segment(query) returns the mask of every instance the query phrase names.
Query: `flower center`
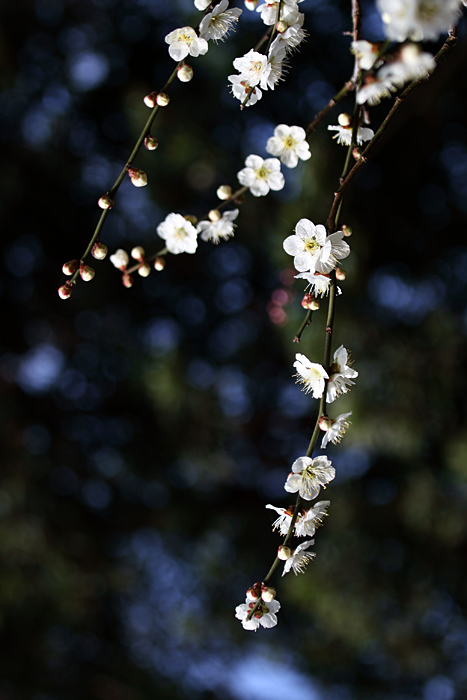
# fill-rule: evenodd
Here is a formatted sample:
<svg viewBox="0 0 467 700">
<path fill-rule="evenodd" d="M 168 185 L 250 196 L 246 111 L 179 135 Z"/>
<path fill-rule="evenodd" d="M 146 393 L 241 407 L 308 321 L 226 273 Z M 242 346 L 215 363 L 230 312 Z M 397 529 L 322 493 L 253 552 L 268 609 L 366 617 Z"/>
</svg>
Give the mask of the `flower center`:
<svg viewBox="0 0 467 700">
<path fill-rule="evenodd" d="M 187 235 L 185 229 L 180 227 L 181 228 L 177 228 L 174 233 L 174 238 L 178 240 L 183 240 L 186 236 Z"/>
<path fill-rule="evenodd" d="M 312 253 L 320 249 L 320 245 L 314 236 L 310 238 L 307 238 L 305 242 L 305 248 L 307 252 Z"/>
<path fill-rule="evenodd" d="M 292 136 L 288 136 L 284 141 L 286 148 L 293 148 L 295 145 L 295 141 Z"/>
<path fill-rule="evenodd" d="M 257 177 L 262 179 L 266 179 L 268 175 L 268 171 L 266 167 L 264 165 L 260 167 L 256 172 Z"/>
<path fill-rule="evenodd" d="M 436 3 L 431 0 L 426 0 L 420 3 L 417 12 L 418 16 L 421 21 L 429 21 L 436 17 L 438 11 Z"/>
</svg>

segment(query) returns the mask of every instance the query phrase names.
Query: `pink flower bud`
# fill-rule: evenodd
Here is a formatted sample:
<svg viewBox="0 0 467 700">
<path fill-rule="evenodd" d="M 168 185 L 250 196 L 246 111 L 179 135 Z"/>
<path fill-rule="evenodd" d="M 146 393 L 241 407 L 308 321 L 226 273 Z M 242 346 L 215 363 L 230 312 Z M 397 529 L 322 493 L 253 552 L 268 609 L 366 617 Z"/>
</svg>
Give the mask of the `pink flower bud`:
<svg viewBox="0 0 467 700">
<path fill-rule="evenodd" d="M 276 590 L 272 587 L 269 587 L 264 585 L 261 588 L 261 597 L 263 601 L 267 602 L 271 602 L 275 598 L 276 594 Z"/>
<path fill-rule="evenodd" d="M 101 196 L 98 201 L 98 206 L 102 209 L 107 210 L 105 209 L 110 209 L 114 206 L 114 202 L 108 194 L 104 194 L 106 195 Z"/>
<path fill-rule="evenodd" d="M 143 100 L 145 105 L 150 108 L 154 108 L 157 102 L 157 99 L 158 93 L 154 91 L 144 97 Z"/>
<path fill-rule="evenodd" d="M 165 93 L 158 93 L 156 100 L 158 106 L 163 107 L 167 106 L 168 105 L 170 101 L 170 96 Z"/>
<path fill-rule="evenodd" d="M 136 260 L 138 261 L 142 261 L 144 260 L 145 252 L 144 248 L 140 246 L 135 246 L 131 251 L 131 257 Z"/>
<path fill-rule="evenodd" d="M 302 307 L 305 309 L 310 309 L 311 302 L 312 302 L 314 298 L 310 293 L 306 293 L 303 298 L 301 302 Z"/>
<path fill-rule="evenodd" d="M 185 83 L 191 81 L 193 77 L 194 73 L 192 67 L 186 64 L 184 64 L 177 69 L 177 76 L 180 81 Z"/>
<path fill-rule="evenodd" d="M 156 150 L 159 144 L 159 142 L 157 138 L 150 135 L 149 135 L 145 137 L 144 141 L 144 145 L 147 150 L 151 151 Z"/>
<path fill-rule="evenodd" d="M 147 277 L 150 273 L 151 271 L 151 267 L 148 262 L 144 262 L 139 265 L 138 270 L 138 274 L 143 277 Z"/>
<path fill-rule="evenodd" d="M 147 176 L 145 172 L 137 168 L 129 167 L 127 171 L 133 185 L 137 187 L 142 187 L 147 185 Z"/>
<path fill-rule="evenodd" d="M 212 222 L 216 222 L 220 220 L 221 218 L 221 214 L 219 210 L 217 209 L 212 209 L 211 211 L 210 209 L 208 216 L 210 221 Z"/>
<path fill-rule="evenodd" d="M 309 308 L 313 311 L 317 311 L 320 307 L 320 302 L 317 298 L 313 298 L 310 304 Z"/>
<path fill-rule="evenodd" d="M 233 192 L 232 187 L 228 185 L 221 185 L 217 190 L 217 197 L 222 200 L 227 200 L 232 196 Z"/>
<path fill-rule="evenodd" d="M 122 276 L 122 281 L 123 285 L 127 288 L 131 288 L 133 286 L 133 282 L 134 282 L 133 278 L 130 274 L 126 273 L 125 272 Z"/>
<path fill-rule="evenodd" d="M 73 287 L 71 283 L 67 281 L 63 286 L 59 287 L 58 292 L 59 295 L 61 299 L 68 299 L 71 295 L 73 291 Z"/>
<path fill-rule="evenodd" d="M 259 0 L 244 0 L 245 7 L 249 10 L 254 11 L 258 4 Z"/>
<path fill-rule="evenodd" d="M 337 267 L 335 271 L 336 277 L 337 280 L 342 281 L 346 279 L 346 272 L 344 269 Z"/>
<path fill-rule="evenodd" d="M 362 157 L 362 153 L 360 148 L 356 147 L 352 150 L 352 155 L 355 160 L 357 161 L 361 159 Z"/>
<path fill-rule="evenodd" d="M 98 242 L 95 242 L 91 250 L 91 254 L 95 259 L 99 260 L 103 260 L 107 256 L 108 250 L 107 246 L 101 242 L 97 241 Z"/>
<path fill-rule="evenodd" d="M 345 224 L 343 225 L 342 226 L 342 230 L 344 234 L 345 237 L 350 237 L 352 234 L 352 229 L 348 226 Z"/>
<path fill-rule="evenodd" d="M 332 426 L 335 421 L 327 416 L 321 416 L 319 420 L 319 427 L 322 431 L 327 432 Z"/>
<path fill-rule="evenodd" d="M 159 256 L 155 259 L 154 263 L 154 267 L 156 271 L 161 271 L 165 268 L 166 262 L 164 257 L 160 256 Z"/>
<path fill-rule="evenodd" d="M 290 548 L 286 546 L 282 545 L 278 547 L 278 551 L 277 556 L 280 560 L 286 560 L 290 558 L 292 554 L 292 552 Z"/>
<path fill-rule="evenodd" d="M 261 588 L 259 584 L 260 583 L 256 583 L 247 590 L 246 595 L 247 599 L 253 601 L 254 601 L 258 600 L 261 594 Z"/>
<path fill-rule="evenodd" d="M 68 276 L 72 275 L 77 269 L 79 264 L 78 260 L 71 260 L 63 265 L 62 270 L 63 274 L 67 275 Z"/>
<path fill-rule="evenodd" d="M 94 278 L 95 274 L 95 270 L 91 267 L 87 265 L 81 264 L 80 266 L 79 273 L 81 277 L 82 280 L 86 282 L 90 281 Z"/>
</svg>

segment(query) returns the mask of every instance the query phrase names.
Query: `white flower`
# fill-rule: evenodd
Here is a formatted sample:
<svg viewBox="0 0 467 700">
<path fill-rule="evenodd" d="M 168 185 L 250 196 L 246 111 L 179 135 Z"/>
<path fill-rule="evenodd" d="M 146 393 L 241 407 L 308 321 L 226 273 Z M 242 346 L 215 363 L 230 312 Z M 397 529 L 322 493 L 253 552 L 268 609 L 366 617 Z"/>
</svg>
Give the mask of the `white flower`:
<svg viewBox="0 0 467 700">
<path fill-rule="evenodd" d="M 328 514 L 327 510 L 330 505 L 330 501 L 322 501 L 315 503 L 313 507 L 299 514 L 295 526 L 295 534 L 297 537 L 310 536 L 310 537 L 314 535 L 317 527 L 323 524 L 322 523 L 323 518 Z"/>
<path fill-rule="evenodd" d="M 277 618 L 276 614 L 279 610 L 281 606 L 277 599 L 266 603 L 262 600 L 250 620 L 246 620 L 248 615 L 256 603 L 247 598 L 245 603 L 238 606 L 235 608 L 236 618 L 241 620 L 243 628 L 247 630 L 257 630 L 260 625 L 266 628 L 271 628 L 277 625 Z"/>
<path fill-rule="evenodd" d="M 109 257 L 110 261 L 117 269 L 121 270 L 125 270 L 129 262 L 129 257 L 126 251 L 122 249 L 118 249 L 114 254 Z"/>
<path fill-rule="evenodd" d="M 255 86 L 267 79 L 271 70 L 271 67 L 266 56 L 251 49 L 248 53 L 241 57 L 235 59 L 233 62 L 234 67 L 240 72 L 242 80 L 248 83 L 249 86 Z"/>
<path fill-rule="evenodd" d="M 285 536 L 288 532 L 292 518 L 293 514 L 294 507 L 292 506 L 287 509 L 278 507 L 269 504 L 265 506 L 268 510 L 269 509 L 275 510 L 279 517 L 274 521 L 272 526 L 274 530 L 279 529 L 281 535 Z"/>
<path fill-rule="evenodd" d="M 253 87 L 252 91 L 250 92 L 251 87 L 242 75 L 231 75 L 227 77 L 232 84 L 232 94 L 243 103 L 246 97 L 249 96 L 245 106 L 252 106 L 262 97 L 262 93 L 259 87 Z"/>
<path fill-rule="evenodd" d="M 158 225 L 157 230 L 158 235 L 166 241 L 166 246 L 169 252 L 173 254 L 185 253 L 194 253 L 197 248 L 197 231 L 195 227 L 180 214 L 176 213 L 170 213 L 163 222 Z"/>
<path fill-rule="evenodd" d="M 326 228 L 322 225 L 316 225 L 304 217 L 296 224 L 295 234 L 286 238 L 283 244 L 284 250 L 289 254 L 294 256 L 294 265 L 298 272 L 313 272 L 328 273 L 335 268 L 337 261 L 348 256 L 350 252 L 350 248 L 347 243 L 343 241 L 344 233 L 339 231 L 326 237 Z"/>
<path fill-rule="evenodd" d="M 312 500 L 318 496 L 321 486 L 326 487 L 327 484 L 335 478 L 335 471 L 330 460 L 328 460 L 326 456 L 322 455 L 312 459 L 306 456 L 298 458 L 292 465 L 292 472 L 288 477 L 284 487 L 287 492 L 294 493 L 298 491 L 301 497 L 306 500 Z"/>
<path fill-rule="evenodd" d="M 459 0 L 377 0 L 377 5 L 385 25 L 387 37 L 392 40 L 401 41 L 410 38 L 416 41 L 427 40 L 437 40 L 441 34 L 447 33 L 456 23 L 460 16 L 461 12 Z"/>
<path fill-rule="evenodd" d="M 385 98 L 390 96 L 391 92 L 395 92 L 396 88 L 391 81 L 372 76 L 367 76 L 363 87 L 358 90 L 357 99 L 358 104 L 363 104 L 367 102 L 371 106 L 373 106 L 380 103 L 381 99 Z"/>
<path fill-rule="evenodd" d="M 179 61 L 190 55 L 194 57 L 205 54 L 208 50 L 208 42 L 203 38 L 198 37 L 195 31 L 192 27 L 187 26 L 170 32 L 165 38 L 165 42 L 169 44 L 169 54 L 174 61 Z"/>
<path fill-rule="evenodd" d="M 203 11 L 210 5 L 211 1 L 212 0 L 194 0 L 194 4 L 197 10 Z"/>
<path fill-rule="evenodd" d="M 289 23 L 287 24 L 292 24 L 297 21 L 299 12 L 298 9 L 297 0 L 283 0 L 281 11 L 280 20 Z M 278 1 L 269 2 L 255 9 L 261 14 L 262 21 L 267 25 L 272 25 L 276 23 Z"/>
<path fill-rule="evenodd" d="M 246 167 L 237 174 L 238 179 L 241 184 L 250 188 L 251 193 L 255 196 L 263 196 L 267 195 L 270 189 L 277 191 L 282 189 L 285 183 L 283 174 L 280 171 L 280 161 L 276 158 L 271 158 L 264 160 L 260 157 L 256 155 L 249 155 L 246 159 L 245 163 Z"/>
<path fill-rule="evenodd" d="M 285 561 L 282 577 L 292 569 L 295 575 L 299 573 L 304 573 L 305 569 L 308 564 L 316 555 L 314 552 L 304 552 L 307 548 L 314 544 L 314 540 L 308 540 L 296 546 L 298 547 L 293 551 L 291 556 Z"/>
<path fill-rule="evenodd" d="M 234 235 L 234 229 L 237 225 L 232 222 L 237 218 L 240 209 L 234 209 L 224 212 L 219 220 L 214 222 L 208 221 L 200 221 L 197 225 L 197 231 L 201 234 L 201 238 L 205 241 L 211 241 L 216 244 L 222 239 L 226 240 Z"/>
<path fill-rule="evenodd" d="M 274 136 L 268 139 L 266 147 L 266 151 L 274 156 L 278 157 L 284 165 L 290 168 L 296 167 L 298 163 L 298 159 L 307 160 L 311 157 L 309 146 L 306 140 L 306 132 L 302 127 L 296 126 L 288 126 L 284 124 L 279 124 L 274 131 Z"/>
<path fill-rule="evenodd" d="M 339 125 L 333 126 L 329 125 L 328 130 L 337 132 L 333 137 L 333 139 L 337 139 L 337 143 L 346 146 L 350 146 L 352 137 L 352 126 L 343 126 Z M 357 145 L 361 145 L 364 141 L 368 141 L 372 139 L 374 135 L 374 133 L 372 129 L 364 127 L 358 127 L 356 138 Z"/>
<path fill-rule="evenodd" d="M 213 39 L 216 42 L 224 38 L 233 28 L 243 10 L 237 8 L 231 9 L 227 9 L 229 4 L 227 0 L 222 0 L 219 4 L 215 6 L 211 13 L 207 14 L 200 23 L 199 30 L 200 36 L 207 40 Z"/>
<path fill-rule="evenodd" d="M 322 450 L 327 446 L 328 442 L 335 444 L 339 442 L 344 435 L 350 424 L 350 421 L 346 420 L 352 415 L 352 411 L 347 413 L 340 414 L 336 419 L 332 420 L 332 424 L 325 433 L 321 445 Z"/>
<path fill-rule="evenodd" d="M 339 396 L 348 392 L 351 387 L 356 383 L 352 380 L 358 376 L 358 372 L 354 370 L 347 364 L 348 360 L 348 350 L 342 345 L 334 352 L 334 360 L 329 370 L 329 377 L 326 398 L 327 403 L 331 403 Z"/>
<path fill-rule="evenodd" d="M 269 73 L 261 79 L 260 87 L 264 89 L 273 89 L 282 77 L 284 71 L 286 56 L 286 48 L 284 42 L 280 42 L 277 38 L 272 42 L 268 54 Z"/>
<path fill-rule="evenodd" d="M 312 392 L 313 398 L 320 398 L 323 394 L 325 385 L 325 381 L 328 377 L 328 374 L 320 364 L 311 362 L 304 354 L 297 353 L 294 365 L 298 373 L 294 376 L 298 377 L 297 381 L 304 384 L 304 389 L 305 393 Z"/>
<path fill-rule="evenodd" d="M 329 275 L 326 275 L 315 272 L 305 272 L 299 274 L 295 276 L 295 279 L 306 279 L 309 283 L 306 289 L 310 289 L 308 290 L 315 296 L 323 296 L 328 294 L 331 280 Z"/>
<path fill-rule="evenodd" d="M 407 44 L 401 48 L 399 60 L 394 61 L 385 65 L 378 71 L 377 75 L 378 79 L 387 80 L 401 88 L 407 82 L 427 75 L 435 69 L 436 65 L 434 58 L 430 53 L 421 51 L 418 45 L 414 44 Z"/>
<path fill-rule="evenodd" d="M 373 66 L 377 59 L 380 51 L 380 46 L 364 40 L 360 40 L 358 41 L 353 41 L 351 45 L 351 50 L 357 57 L 359 68 L 363 70 L 370 70 Z"/>
</svg>

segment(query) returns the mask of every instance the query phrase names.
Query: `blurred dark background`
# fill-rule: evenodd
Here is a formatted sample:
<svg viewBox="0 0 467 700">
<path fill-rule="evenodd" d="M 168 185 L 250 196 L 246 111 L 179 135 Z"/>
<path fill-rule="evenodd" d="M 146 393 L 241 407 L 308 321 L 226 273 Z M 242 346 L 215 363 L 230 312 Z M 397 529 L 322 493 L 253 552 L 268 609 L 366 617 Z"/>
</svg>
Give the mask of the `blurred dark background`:
<svg viewBox="0 0 467 700">
<path fill-rule="evenodd" d="M 287 694 L 303 700 L 460 700 L 467 692 L 466 546 L 467 450 L 465 357 L 467 321 L 467 164 L 464 24 L 458 47 L 400 111 L 378 151 L 350 190 L 341 219 L 354 229 L 343 295 L 338 299 L 335 344 L 349 347 L 360 375 L 354 390 L 332 407 L 335 413 L 353 410 L 353 425 L 340 446 L 329 450 L 338 474 L 324 496 L 331 500 L 330 516 L 316 538 L 317 558 L 304 576 L 275 579 L 282 608 L 275 630 L 246 633 L 233 615 L 248 586 L 266 574 L 278 542 L 266 504 L 289 505 L 283 487 L 291 462 L 306 450 L 316 406 L 294 383 L 292 363 L 297 349 L 321 362 L 325 311 L 317 313 L 299 348 L 291 342 L 302 319 L 303 282 L 296 282 L 281 243 L 301 216 L 324 224 L 346 153 L 323 127 L 311 139 L 312 160 L 286 172 L 286 189 L 265 198 L 246 197 L 234 240 L 215 247 L 201 241 L 196 255 L 170 256 L 166 270 L 124 289 L 110 261 L 95 262 L 96 279 L 78 285 L 70 301 L 58 299 L 62 263 L 81 255 L 100 215 L 95 201 L 112 185 L 148 115 L 141 97 L 163 85 L 174 66 L 163 38 L 171 29 L 199 21 L 191 0 L 5 0 L 0 5 L 0 158 L 2 173 L 1 340 L 0 349 L 2 460 L 0 491 L 0 700 L 145 700 L 151 698 L 277 700 Z M 306 125 L 351 74 L 349 1 L 306 0 L 302 5 L 310 38 L 293 58 L 287 80 L 242 114 L 226 86 L 234 58 L 250 50 L 264 31 L 259 16 L 244 10 L 236 35 L 191 62 L 196 74 L 191 84 L 174 84 L 171 105 L 159 115 L 152 132 L 161 140 L 157 152 L 141 154 L 135 163 L 149 173 L 149 187 L 139 190 L 124 181 L 101 237 L 111 250 L 141 244 L 151 253 L 159 249 L 156 227 L 170 211 L 201 216 L 216 203 L 215 188 L 234 181 L 248 153 L 265 155 L 264 146 L 277 123 Z M 380 22 L 373 3 L 366 2 L 364 38 L 381 39 Z M 374 126 L 379 126 L 387 104 L 371 111 Z M 327 123 L 337 124 L 337 109 Z"/>
</svg>

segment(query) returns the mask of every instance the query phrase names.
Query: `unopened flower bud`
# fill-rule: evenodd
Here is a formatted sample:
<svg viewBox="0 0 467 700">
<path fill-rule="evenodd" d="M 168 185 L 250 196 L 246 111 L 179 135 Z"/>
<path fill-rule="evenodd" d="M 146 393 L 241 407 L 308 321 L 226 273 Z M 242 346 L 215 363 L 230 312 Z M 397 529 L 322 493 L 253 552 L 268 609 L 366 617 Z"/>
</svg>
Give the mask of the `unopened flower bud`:
<svg viewBox="0 0 467 700">
<path fill-rule="evenodd" d="M 185 215 L 184 218 L 188 221 L 194 225 L 196 225 L 198 221 L 197 217 L 194 215 Z"/>
<path fill-rule="evenodd" d="M 147 176 L 145 172 L 137 168 L 130 167 L 127 171 L 133 185 L 137 187 L 142 187 L 147 185 Z"/>
<path fill-rule="evenodd" d="M 98 241 L 99 242 L 95 242 L 91 250 L 91 253 L 94 258 L 98 260 L 103 260 L 107 256 L 108 250 L 107 246 L 104 244 Z"/>
<path fill-rule="evenodd" d="M 310 304 L 309 308 L 313 311 L 317 311 L 320 307 L 320 302 L 317 298 L 313 298 Z"/>
<path fill-rule="evenodd" d="M 265 585 L 264 584 L 261 588 L 261 598 L 266 602 L 270 602 L 274 599 L 276 595 L 276 591 L 273 587 L 269 587 Z"/>
<path fill-rule="evenodd" d="M 63 274 L 67 275 L 68 276 L 72 275 L 77 269 L 79 264 L 78 260 L 71 260 L 63 265 L 62 270 Z"/>
<path fill-rule="evenodd" d="M 332 426 L 334 422 L 335 421 L 327 416 L 321 416 L 319 420 L 319 428 L 323 431 L 325 432 L 329 430 Z"/>
<path fill-rule="evenodd" d="M 143 277 L 148 277 L 151 271 L 151 267 L 148 262 L 143 262 L 138 268 L 138 274 Z"/>
<path fill-rule="evenodd" d="M 95 274 L 95 269 L 87 265 L 81 264 L 80 266 L 79 273 L 81 277 L 82 280 L 86 282 L 90 281 L 94 278 Z"/>
<path fill-rule="evenodd" d="M 233 191 L 231 186 L 227 185 L 221 185 L 217 190 L 216 194 L 218 198 L 222 200 L 226 200 L 230 198 L 232 195 Z"/>
<path fill-rule="evenodd" d="M 154 269 L 157 271 L 161 271 L 165 268 L 166 262 L 164 257 L 160 256 L 159 256 L 155 259 L 154 264 Z"/>
<path fill-rule="evenodd" d="M 345 113 L 341 113 L 338 117 L 338 122 L 340 126 L 345 127 L 349 127 L 351 124 L 351 118 L 349 114 Z"/>
<path fill-rule="evenodd" d="M 210 209 L 208 216 L 210 221 L 214 223 L 215 222 L 219 221 L 221 218 L 221 214 L 219 210 L 217 209 L 212 209 L 211 211 Z"/>
<path fill-rule="evenodd" d="M 117 269 L 121 270 L 125 270 L 127 266 L 129 261 L 129 257 L 126 251 L 122 249 L 118 249 L 114 254 L 110 256 L 110 261 Z"/>
<path fill-rule="evenodd" d="M 71 295 L 73 291 L 73 285 L 68 282 L 58 288 L 58 293 L 61 299 L 68 299 Z"/>
<path fill-rule="evenodd" d="M 136 260 L 139 261 L 143 261 L 145 255 L 145 251 L 143 247 L 139 246 L 135 246 L 131 251 L 131 257 Z"/>
<path fill-rule="evenodd" d="M 292 554 L 292 552 L 290 548 L 286 546 L 282 545 L 278 547 L 278 551 L 277 556 L 280 560 L 286 560 L 290 558 Z"/>
<path fill-rule="evenodd" d="M 150 135 L 149 135 L 145 137 L 144 141 L 144 145 L 147 150 L 152 151 L 157 149 L 159 144 L 159 142 L 157 138 Z"/>
<path fill-rule="evenodd" d="M 341 229 L 343 232 L 345 237 L 350 237 L 352 234 L 352 229 L 348 225 L 344 224 Z"/>
<path fill-rule="evenodd" d="M 158 93 L 154 91 L 144 97 L 143 100 L 146 106 L 150 108 L 154 108 L 157 102 L 157 99 Z"/>
<path fill-rule="evenodd" d="M 256 8 L 258 4 L 259 0 L 244 0 L 245 7 L 249 10 L 254 11 Z"/>
<path fill-rule="evenodd" d="M 102 209 L 107 210 L 105 209 L 110 209 L 113 207 L 114 203 L 110 196 L 108 194 L 104 194 L 106 195 L 101 196 L 98 201 L 98 206 Z"/>
<path fill-rule="evenodd" d="M 158 93 L 156 100 L 158 106 L 163 107 L 167 106 L 168 105 L 170 101 L 170 97 L 165 93 Z"/>
<path fill-rule="evenodd" d="M 122 281 L 123 285 L 127 288 L 131 288 L 133 285 L 133 278 L 130 274 L 126 273 L 125 272 L 122 276 Z"/>
<path fill-rule="evenodd" d="M 184 64 L 177 69 L 177 76 L 180 81 L 186 83 L 190 81 L 193 77 L 194 73 L 192 67 L 186 64 Z"/>
<path fill-rule="evenodd" d="M 259 599 L 261 594 L 261 589 L 260 584 L 256 583 L 247 590 L 246 595 L 247 599 L 252 600 L 250 601 L 255 601 Z"/>
<path fill-rule="evenodd" d="M 288 29 L 289 25 L 285 22 L 281 20 L 282 21 L 277 22 L 276 24 L 276 28 L 277 32 L 282 34 L 283 33 Z"/>
<path fill-rule="evenodd" d="M 342 281 L 346 279 L 346 272 L 344 269 L 337 267 L 335 271 L 336 277 L 337 280 Z"/>
<path fill-rule="evenodd" d="M 312 302 L 314 298 L 310 293 L 306 293 L 303 298 L 301 302 L 302 307 L 305 309 L 310 309 L 311 302 Z"/>
<path fill-rule="evenodd" d="M 352 154 L 353 158 L 357 161 L 361 159 L 362 157 L 362 153 L 360 148 L 356 147 L 354 149 L 353 147 Z"/>
</svg>

